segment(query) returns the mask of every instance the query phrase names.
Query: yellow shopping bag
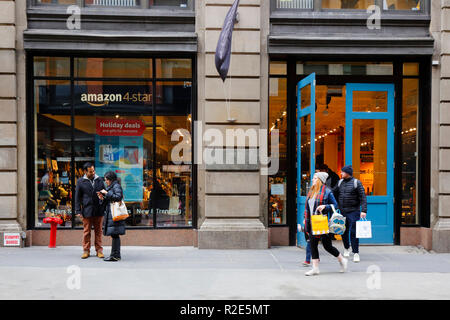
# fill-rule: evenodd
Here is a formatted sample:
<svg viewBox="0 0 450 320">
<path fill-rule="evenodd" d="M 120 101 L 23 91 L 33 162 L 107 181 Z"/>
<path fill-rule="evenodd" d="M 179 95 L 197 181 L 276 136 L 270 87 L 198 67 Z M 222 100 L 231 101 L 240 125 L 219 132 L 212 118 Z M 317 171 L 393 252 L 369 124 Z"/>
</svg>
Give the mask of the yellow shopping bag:
<svg viewBox="0 0 450 320">
<path fill-rule="evenodd" d="M 315 214 L 311 216 L 311 220 L 312 234 L 315 235 L 321 235 L 328 234 L 329 232 L 328 217 L 319 213 L 320 214 Z"/>
</svg>

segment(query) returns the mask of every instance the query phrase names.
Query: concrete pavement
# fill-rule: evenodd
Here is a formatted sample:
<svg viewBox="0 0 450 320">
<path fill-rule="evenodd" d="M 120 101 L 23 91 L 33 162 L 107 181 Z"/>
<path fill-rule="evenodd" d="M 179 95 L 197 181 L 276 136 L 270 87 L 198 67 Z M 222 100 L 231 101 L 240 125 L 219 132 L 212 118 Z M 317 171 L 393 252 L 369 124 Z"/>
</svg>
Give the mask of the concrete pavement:
<svg viewBox="0 0 450 320">
<path fill-rule="evenodd" d="M 93 256 L 85 260 L 80 259 L 82 247 L 59 247 L 51 250 L 46 247 L 14 248 L 0 248 L 0 299 L 161 299 L 165 300 L 204 299 L 336 299 L 450 299 L 450 254 L 437 254 L 414 247 L 382 246 L 362 246 L 361 251 L 361 263 L 355 264 L 350 259 L 348 272 L 344 274 L 339 273 L 339 265 L 336 259 L 321 249 L 320 276 L 305 277 L 303 272 L 310 270 L 299 265 L 305 256 L 305 250 L 295 247 L 278 247 L 266 250 L 201 250 L 191 247 L 122 247 L 122 262 L 106 262 Z M 342 251 L 341 242 L 335 242 L 336 246 Z M 105 254 L 109 253 L 111 247 L 105 247 Z"/>
</svg>

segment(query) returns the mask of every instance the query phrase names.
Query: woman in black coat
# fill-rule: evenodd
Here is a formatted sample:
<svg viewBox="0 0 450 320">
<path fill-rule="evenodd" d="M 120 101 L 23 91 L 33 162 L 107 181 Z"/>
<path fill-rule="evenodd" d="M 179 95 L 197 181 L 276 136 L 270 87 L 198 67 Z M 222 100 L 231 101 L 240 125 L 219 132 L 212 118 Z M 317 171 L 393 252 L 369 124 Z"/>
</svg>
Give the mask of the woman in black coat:
<svg viewBox="0 0 450 320">
<path fill-rule="evenodd" d="M 105 206 L 105 214 L 103 228 L 104 236 L 112 236 L 112 248 L 110 257 L 105 258 L 104 261 L 117 261 L 121 260 L 120 249 L 120 236 L 125 234 L 125 220 L 114 222 L 112 218 L 110 204 L 113 202 L 118 202 L 122 201 L 123 197 L 123 190 L 118 180 L 117 179 L 117 175 L 112 171 L 108 171 L 110 172 L 105 173 L 105 181 L 107 186 L 106 190 L 99 191 L 99 197 L 103 202 Z"/>
</svg>

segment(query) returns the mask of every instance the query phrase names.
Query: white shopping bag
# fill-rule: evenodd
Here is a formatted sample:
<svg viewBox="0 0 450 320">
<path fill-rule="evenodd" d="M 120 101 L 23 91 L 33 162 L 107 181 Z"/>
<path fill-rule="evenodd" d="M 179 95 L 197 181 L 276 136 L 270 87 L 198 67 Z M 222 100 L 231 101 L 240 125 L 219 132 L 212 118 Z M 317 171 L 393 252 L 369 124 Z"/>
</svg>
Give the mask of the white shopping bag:
<svg viewBox="0 0 450 320">
<path fill-rule="evenodd" d="M 356 222 L 356 238 L 368 239 L 372 238 L 372 234 L 371 221 L 367 221 L 366 219 L 362 219 L 362 220 Z"/>
<path fill-rule="evenodd" d="M 125 204 L 123 200 L 119 202 L 112 202 L 110 203 L 111 213 L 112 218 L 114 222 L 119 221 L 121 221 L 127 219 L 129 215 Z"/>
</svg>

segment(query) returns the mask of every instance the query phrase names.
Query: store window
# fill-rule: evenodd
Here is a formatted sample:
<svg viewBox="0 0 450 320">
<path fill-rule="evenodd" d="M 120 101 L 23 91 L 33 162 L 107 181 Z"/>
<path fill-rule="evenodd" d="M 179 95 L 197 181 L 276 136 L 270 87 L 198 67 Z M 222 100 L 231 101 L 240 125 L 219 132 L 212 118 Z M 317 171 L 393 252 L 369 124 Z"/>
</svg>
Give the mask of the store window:
<svg viewBox="0 0 450 320">
<path fill-rule="evenodd" d="M 354 9 L 365 10 L 370 6 L 375 4 L 375 0 L 322 0 L 322 9 Z"/>
<path fill-rule="evenodd" d="M 287 147 L 287 77 L 281 77 L 271 76 L 269 86 L 269 139 L 271 139 L 271 132 L 276 129 L 279 130 L 279 169 L 276 175 L 269 176 L 269 224 L 274 225 L 286 224 L 287 202 L 287 176 L 288 170 Z M 276 62 L 271 64 L 270 70 L 272 74 L 276 74 L 283 73 L 286 67 L 285 62 L 284 65 Z M 269 154 L 271 154 L 270 143 L 269 144 Z"/>
<path fill-rule="evenodd" d="M 386 10 L 407 10 L 420 11 L 421 9 L 421 0 L 383 0 L 383 9 Z"/>
<path fill-rule="evenodd" d="M 296 66 L 296 73 L 299 75 L 308 75 L 312 73 L 316 73 L 316 75 L 331 75 L 335 76 L 342 75 L 379 76 L 393 76 L 393 63 L 385 62 L 374 63 L 360 62 L 346 62 L 342 63 L 330 62 L 313 61 L 311 62 L 298 62 Z"/>
<path fill-rule="evenodd" d="M 47 5 L 47 4 L 68 5 L 72 5 L 77 3 L 77 0 L 36 0 L 36 3 L 39 4 L 43 4 Z"/>
<path fill-rule="evenodd" d="M 127 226 L 144 227 L 191 227 L 193 218 L 192 187 L 192 144 L 190 140 L 192 117 L 192 64 L 190 59 L 171 59 L 171 65 L 181 65 L 182 72 L 165 71 L 165 79 L 156 81 L 152 70 L 158 65 L 164 65 L 164 59 L 80 58 L 73 58 L 74 72 L 74 81 L 52 79 L 54 68 L 42 69 L 42 61 L 53 60 L 45 57 L 35 57 L 35 74 L 49 79 L 34 81 L 35 132 L 35 171 L 38 188 L 36 195 L 35 227 L 46 227 L 41 220 L 49 215 L 61 215 L 65 220 L 63 227 L 81 227 L 81 221 L 72 215 L 73 194 L 77 180 L 84 175 L 82 168 L 85 162 L 95 163 L 96 175 L 102 176 L 109 170 L 115 171 L 124 191 L 124 197 L 130 216 L 126 221 Z M 171 79 L 170 75 L 177 76 L 176 82 Z M 175 155 L 177 162 L 172 161 Z"/>
<path fill-rule="evenodd" d="M 417 202 L 418 204 L 417 187 L 418 178 L 417 174 L 418 168 L 418 117 L 419 93 L 419 78 L 409 75 L 418 75 L 419 63 L 416 64 L 404 64 L 404 70 L 402 108 L 402 198 L 402 224 L 418 224 L 419 220 Z"/>
<path fill-rule="evenodd" d="M 35 80 L 34 87 L 35 123 L 37 127 L 35 133 L 35 172 L 37 189 L 35 196 L 35 202 L 36 226 L 43 226 L 43 219 L 49 215 L 59 215 L 65 222 L 59 227 L 72 227 L 72 182 L 70 178 L 71 166 L 71 123 L 70 82 L 58 80 Z"/>
<path fill-rule="evenodd" d="M 82 78 L 86 77 L 101 78 L 129 78 L 144 79 L 150 78 L 154 75 L 152 70 L 153 66 L 152 59 L 121 58 L 95 58 L 91 57 L 87 58 L 74 58 L 74 76 Z"/>
<path fill-rule="evenodd" d="M 187 8 L 188 6 L 188 0 L 149 0 L 149 5 L 150 7 L 155 6 L 169 6 L 174 7 Z"/>
</svg>

